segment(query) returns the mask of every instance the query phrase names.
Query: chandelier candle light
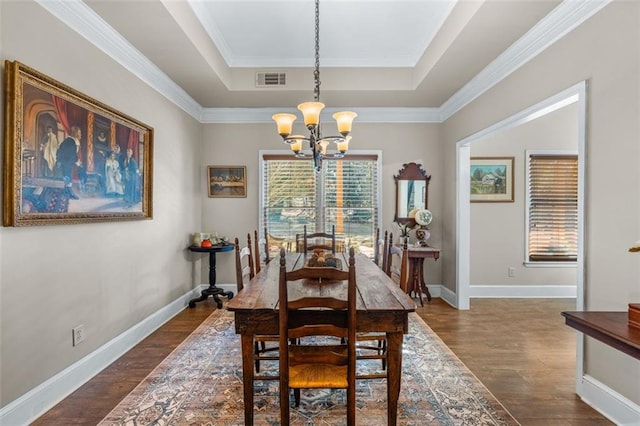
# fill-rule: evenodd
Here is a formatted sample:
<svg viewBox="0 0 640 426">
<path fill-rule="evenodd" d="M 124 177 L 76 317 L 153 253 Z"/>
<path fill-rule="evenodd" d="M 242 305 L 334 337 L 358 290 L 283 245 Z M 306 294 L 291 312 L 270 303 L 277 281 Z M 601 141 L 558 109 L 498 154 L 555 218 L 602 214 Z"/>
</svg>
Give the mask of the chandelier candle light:
<svg viewBox="0 0 640 426">
<path fill-rule="evenodd" d="M 309 136 L 299 135 L 291 135 L 293 124 L 297 117 L 293 114 L 285 113 L 274 114 L 272 118 L 276 123 L 278 132 L 285 142 L 289 144 L 291 149 L 298 158 L 306 158 L 313 157 L 315 172 L 321 172 L 323 159 L 335 159 L 344 157 L 349 145 L 352 123 L 357 114 L 351 111 L 343 111 L 334 113 L 332 117 L 336 120 L 340 136 L 334 136 L 322 137 L 320 127 L 320 114 L 325 105 L 319 101 L 320 93 L 319 47 L 319 0 L 315 0 L 315 62 L 314 79 L 315 85 L 313 102 L 305 102 L 298 105 L 298 109 L 302 112 L 305 125 L 309 131 Z M 337 144 L 337 152 L 327 154 L 327 148 L 331 141 Z M 311 154 L 302 152 L 302 145 L 304 141 L 309 143 Z"/>
</svg>

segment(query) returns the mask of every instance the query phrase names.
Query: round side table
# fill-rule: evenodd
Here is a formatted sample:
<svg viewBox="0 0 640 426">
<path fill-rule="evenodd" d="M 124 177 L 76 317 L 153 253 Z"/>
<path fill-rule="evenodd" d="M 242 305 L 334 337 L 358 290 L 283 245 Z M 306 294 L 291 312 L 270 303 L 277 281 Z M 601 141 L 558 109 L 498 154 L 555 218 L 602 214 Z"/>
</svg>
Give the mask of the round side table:
<svg viewBox="0 0 640 426">
<path fill-rule="evenodd" d="M 204 301 L 210 296 L 212 296 L 217 305 L 217 308 L 222 308 L 223 304 L 219 297 L 221 295 L 229 299 L 233 299 L 233 292 L 224 290 L 216 287 L 216 253 L 223 252 L 229 252 L 233 250 L 235 246 L 234 244 L 217 244 L 210 247 L 204 247 L 193 245 L 189 247 L 190 252 L 209 253 L 209 287 L 203 290 L 202 291 L 200 297 L 190 300 L 188 305 L 190 308 L 194 308 L 197 302 Z"/>
</svg>

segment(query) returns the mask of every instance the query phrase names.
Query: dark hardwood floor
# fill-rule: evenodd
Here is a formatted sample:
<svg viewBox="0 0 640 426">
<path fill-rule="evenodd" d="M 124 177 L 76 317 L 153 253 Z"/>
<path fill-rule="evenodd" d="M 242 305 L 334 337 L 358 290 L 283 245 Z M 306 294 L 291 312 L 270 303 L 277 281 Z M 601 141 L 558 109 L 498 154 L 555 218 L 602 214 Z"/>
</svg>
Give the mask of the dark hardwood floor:
<svg viewBox="0 0 640 426">
<path fill-rule="evenodd" d="M 418 309 L 419 314 L 439 336 L 522 425 L 608 425 L 613 424 L 581 400 L 575 393 L 575 369 L 576 331 L 565 325 L 561 312 L 575 309 L 575 299 L 472 299 L 470 311 L 458 311 L 439 299 L 434 299 L 429 305 Z"/>
<path fill-rule="evenodd" d="M 575 331 L 565 325 L 559 312 L 575 309 L 574 301 L 564 299 L 472 299 L 470 311 L 458 311 L 437 298 L 417 309 L 418 313 L 522 425 L 608 425 L 612 423 L 581 401 L 574 393 L 575 355 Z M 37 420 L 33 425 L 95 425 L 104 417 L 215 309 L 215 304 L 211 298 L 192 309 L 186 309 L 130 351 Z"/>
</svg>

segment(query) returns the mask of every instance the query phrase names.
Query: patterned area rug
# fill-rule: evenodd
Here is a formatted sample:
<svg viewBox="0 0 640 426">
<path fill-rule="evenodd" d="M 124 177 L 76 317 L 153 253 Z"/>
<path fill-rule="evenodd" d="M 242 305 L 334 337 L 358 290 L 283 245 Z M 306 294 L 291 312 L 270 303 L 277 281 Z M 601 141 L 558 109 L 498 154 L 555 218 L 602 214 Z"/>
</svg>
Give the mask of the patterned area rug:
<svg viewBox="0 0 640 426">
<path fill-rule="evenodd" d="M 101 422 L 101 426 L 114 425 L 244 425 L 240 337 L 235 334 L 232 313 L 225 310 L 216 310 Z M 416 313 L 409 315 L 409 333 L 404 337 L 402 382 L 399 402 L 398 425 L 515 425 L 519 424 Z M 336 425 L 346 423 L 345 390 L 303 390 L 301 406 L 291 410 L 291 425 Z M 386 424 L 386 383 L 384 379 L 357 380 L 357 423 L 370 426 Z M 279 425 L 278 381 L 255 381 L 254 425 Z M 380 360 L 368 360 L 359 365 L 359 372 L 378 368 Z M 270 366 L 265 361 L 262 368 L 277 369 L 277 364 Z"/>
</svg>

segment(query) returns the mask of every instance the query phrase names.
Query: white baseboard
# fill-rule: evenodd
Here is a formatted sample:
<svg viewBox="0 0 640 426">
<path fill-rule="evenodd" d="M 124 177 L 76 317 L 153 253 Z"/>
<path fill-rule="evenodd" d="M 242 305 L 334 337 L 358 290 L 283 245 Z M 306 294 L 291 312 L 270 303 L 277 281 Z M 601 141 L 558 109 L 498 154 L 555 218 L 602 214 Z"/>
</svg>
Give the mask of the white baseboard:
<svg viewBox="0 0 640 426">
<path fill-rule="evenodd" d="M 0 409 L 0 425 L 13 426 L 27 425 L 39 417 L 97 374 L 120 357 L 186 307 L 189 300 L 200 295 L 201 290 L 208 286 L 202 285 L 175 300 L 78 361 Z"/>
<path fill-rule="evenodd" d="M 455 308 L 458 308 L 457 303 L 456 293 L 444 286 L 439 286 L 440 288 L 440 295 L 439 297 L 450 305 Z"/>
<path fill-rule="evenodd" d="M 440 298 L 451 306 L 457 309 L 456 298 L 456 293 L 444 286 L 439 284 L 428 284 L 429 293 L 434 297 Z"/>
<path fill-rule="evenodd" d="M 582 379 L 578 383 L 577 392 L 581 399 L 590 406 L 617 425 L 626 426 L 640 426 L 640 406 L 634 403 L 589 375 L 583 375 Z"/>
<path fill-rule="evenodd" d="M 576 298 L 577 294 L 577 287 L 574 285 L 546 285 L 542 286 L 532 285 L 471 285 L 469 288 L 469 298 L 549 298 Z"/>
</svg>

